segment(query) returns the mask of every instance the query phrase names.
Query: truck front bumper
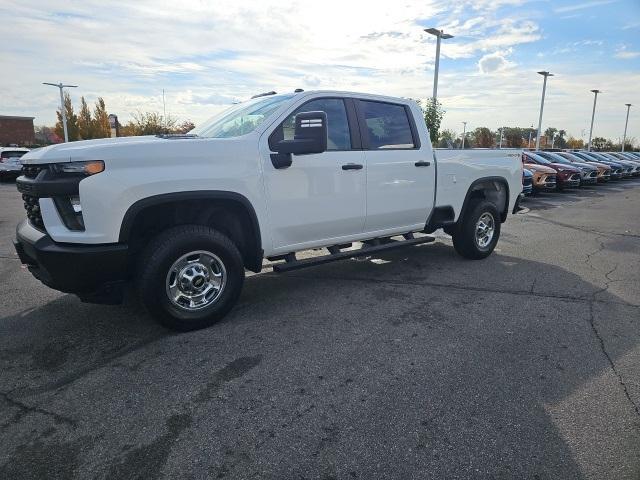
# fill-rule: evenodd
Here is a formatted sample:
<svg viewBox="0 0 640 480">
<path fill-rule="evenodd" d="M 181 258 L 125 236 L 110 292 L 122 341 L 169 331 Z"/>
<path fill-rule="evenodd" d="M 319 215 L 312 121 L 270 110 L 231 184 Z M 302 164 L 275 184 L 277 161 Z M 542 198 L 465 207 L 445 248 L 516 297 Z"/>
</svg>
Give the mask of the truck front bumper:
<svg viewBox="0 0 640 480">
<path fill-rule="evenodd" d="M 14 245 L 20 260 L 36 278 L 49 287 L 63 292 L 76 294 L 83 301 L 94 303 L 118 303 L 122 302 L 123 286 L 127 276 L 128 254 L 127 245 L 119 244 L 97 245 L 59 243 L 55 242 L 45 233 L 33 227 L 27 219 L 18 224 Z"/>
</svg>

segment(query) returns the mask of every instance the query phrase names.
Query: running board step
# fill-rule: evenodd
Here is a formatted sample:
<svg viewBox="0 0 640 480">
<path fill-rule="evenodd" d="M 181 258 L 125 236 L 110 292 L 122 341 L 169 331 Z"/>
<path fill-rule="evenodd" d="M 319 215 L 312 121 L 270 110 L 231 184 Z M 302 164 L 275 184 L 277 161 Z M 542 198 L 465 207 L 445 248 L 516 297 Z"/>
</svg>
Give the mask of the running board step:
<svg viewBox="0 0 640 480">
<path fill-rule="evenodd" d="M 349 258 L 369 255 L 373 253 L 390 250 L 402 247 L 434 242 L 436 238 L 429 236 L 423 236 L 402 240 L 390 240 L 385 243 L 380 243 L 376 245 L 365 244 L 359 249 L 355 250 L 341 251 L 317 257 L 288 261 L 285 263 L 273 265 L 273 271 L 280 273 L 318 265 Z"/>
</svg>

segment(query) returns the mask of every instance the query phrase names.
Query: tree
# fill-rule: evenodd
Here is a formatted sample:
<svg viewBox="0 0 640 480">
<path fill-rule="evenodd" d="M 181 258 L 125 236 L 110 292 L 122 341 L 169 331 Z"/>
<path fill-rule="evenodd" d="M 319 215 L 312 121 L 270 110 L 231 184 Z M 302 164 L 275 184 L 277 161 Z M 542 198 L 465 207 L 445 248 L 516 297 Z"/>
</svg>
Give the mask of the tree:
<svg viewBox="0 0 640 480">
<path fill-rule="evenodd" d="M 94 124 L 91 113 L 87 104 L 84 97 L 81 97 L 81 106 L 80 111 L 78 115 L 78 121 L 79 139 L 90 139 L 94 138 Z"/>
<path fill-rule="evenodd" d="M 557 128 L 551 127 L 550 127 L 545 130 L 544 135 L 546 138 L 546 144 L 550 146 L 553 142 L 554 137 L 557 133 L 558 132 Z"/>
<path fill-rule="evenodd" d="M 592 150 L 601 151 L 611 151 L 614 147 L 613 143 L 610 139 L 606 139 L 602 137 L 596 137 L 592 139 L 591 146 Z"/>
<path fill-rule="evenodd" d="M 513 128 L 504 128 L 503 137 L 503 145 L 512 148 L 520 148 L 523 146 L 524 136 L 524 129 L 517 127 Z"/>
<path fill-rule="evenodd" d="M 445 148 L 455 148 L 457 141 L 457 134 L 454 130 L 446 129 L 441 132 L 439 136 L 439 140 L 436 147 Z"/>
<path fill-rule="evenodd" d="M 134 117 L 127 124 L 121 128 L 120 133 L 123 136 L 154 135 L 170 133 L 174 132 L 177 121 L 169 116 L 165 119 L 162 115 L 156 112 L 143 112 L 139 111 L 131 116 Z"/>
<path fill-rule="evenodd" d="M 66 118 L 68 137 L 68 141 L 74 141 L 78 139 L 78 118 L 74 111 L 69 93 L 65 92 L 64 95 L 64 107 Z M 61 111 L 57 109 L 56 114 L 58 119 L 55 128 L 55 134 L 64 139 L 64 129 Z"/>
<path fill-rule="evenodd" d="M 476 148 L 491 148 L 494 143 L 494 134 L 489 128 L 485 127 L 477 127 L 472 134 L 474 144 Z"/>
<path fill-rule="evenodd" d="M 567 133 L 564 129 L 560 129 L 557 133 L 554 145 L 558 148 L 567 148 L 567 142 L 564 137 L 565 137 Z"/>
<path fill-rule="evenodd" d="M 423 113 L 425 122 L 429 132 L 431 141 L 434 146 L 437 142 L 439 137 L 439 131 L 443 117 L 446 112 L 442 107 L 441 103 L 436 99 L 430 98 L 423 102 L 419 100 L 416 102 L 421 106 Z"/>
<path fill-rule="evenodd" d="M 108 114 L 106 110 L 105 102 L 101 96 L 96 101 L 94 111 L 92 128 L 93 130 L 93 138 L 109 138 L 111 135 L 111 131 L 109 123 Z"/>
<path fill-rule="evenodd" d="M 584 141 L 580 139 L 576 139 L 575 137 L 571 136 L 567 139 L 566 144 L 566 148 L 575 149 L 583 149 L 584 147 Z"/>
<path fill-rule="evenodd" d="M 56 137 L 55 133 L 53 128 L 43 125 L 34 127 L 35 140 L 37 144 L 43 145 L 47 145 L 53 143 L 54 143 L 52 139 Z"/>
</svg>

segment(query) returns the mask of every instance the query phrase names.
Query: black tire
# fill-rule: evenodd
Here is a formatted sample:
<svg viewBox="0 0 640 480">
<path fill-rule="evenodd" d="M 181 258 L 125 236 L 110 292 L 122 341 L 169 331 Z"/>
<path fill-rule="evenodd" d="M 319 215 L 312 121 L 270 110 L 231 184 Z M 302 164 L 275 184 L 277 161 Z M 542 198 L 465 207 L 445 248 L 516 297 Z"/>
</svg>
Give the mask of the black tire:
<svg viewBox="0 0 640 480">
<path fill-rule="evenodd" d="M 485 258 L 492 253 L 498 241 L 500 234 L 501 223 L 500 216 L 496 207 L 493 203 L 483 200 L 476 200 L 469 205 L 464 217 L 458 221 L 453 237 L 453 244 L 457 253 L 466 258 L 475 260 Z M 490 215 L 493 220 L 493 234 L 487 245 L 480 245 L 479 241 L 476 237 L 476 230 L 478 222 L 483 215 Z"/>
<path fill-rule="evenodd" d="M 209 227 L 200 225 L 182 225 L 165 230 L 148 243 L 138 262 L 136 286 L 142 303 L 151 314 L 161 325 L 176 331 L 190 331 L 208 327 L 223 318 L 235 304 L 241 292 L 244 280 L 244 267 L 242 258 L 236 246 L 228 237 Z M 210 301 L 212 302 L 196 309 L 178 305 L 169 298 L 168 287 L 170 269 L 182 258 L 189 263 L 188 253 L 204 252 L 209 260 L 212 256 L 223 265 L 223 285 Z"/>
</svg>

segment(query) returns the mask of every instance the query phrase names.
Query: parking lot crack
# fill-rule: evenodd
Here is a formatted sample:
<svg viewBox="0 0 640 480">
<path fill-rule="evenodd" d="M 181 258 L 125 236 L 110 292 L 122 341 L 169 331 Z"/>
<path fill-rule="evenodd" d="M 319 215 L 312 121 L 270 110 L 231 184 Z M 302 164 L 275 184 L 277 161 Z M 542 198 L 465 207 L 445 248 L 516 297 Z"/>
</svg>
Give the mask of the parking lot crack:
<svg viewBox="0 0 640 480">
<path fill-rule="evenodd" d="M 44 415 L 53 419 L 56 423 L 68 425 L 75 428 L 77 424 L 75 420 L 69 417 L 55 413 L 39 407 L 29 405 L 14 399 L 4 392 L 0 392 L 0 397 L 8 404 L 19 409 L 20 413 L 14 416 L 13 420 L 2 426 L 5 427 L 21 418 L 26 414 L 30 414 L 31 413 Z"/>
<path fill-rule="evenodd" d="M 593 299 L 590 303 L 590 310 L 589 321 L 591 329 L 599 343 L 602 352 L 608 363 L 611 370 L 616 377 L 628 402 L 634 411 L 636 415 L 640 417 L 640 407 L 635 402 L 631 396 L 627 386 L 621 374 L 619 373 L 611 356 L 607 351 L 605 343 L 596 326 L 595 322 L 594 303 Z"/>
</svg>

